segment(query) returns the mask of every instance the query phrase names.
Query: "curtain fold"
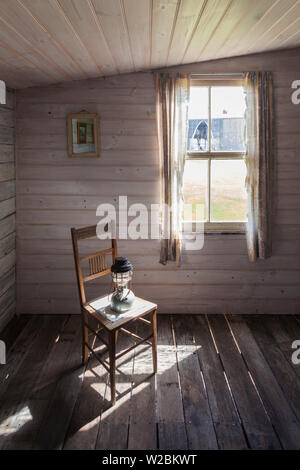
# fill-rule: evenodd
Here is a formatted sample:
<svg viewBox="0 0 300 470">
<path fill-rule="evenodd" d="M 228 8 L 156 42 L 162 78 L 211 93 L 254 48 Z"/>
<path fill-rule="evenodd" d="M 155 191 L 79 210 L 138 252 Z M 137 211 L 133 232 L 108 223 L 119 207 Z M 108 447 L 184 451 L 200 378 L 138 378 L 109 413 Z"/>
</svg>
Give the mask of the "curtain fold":
<svg viewBox="0 0 300 470">
<path fill-rule="evenodd" d="M 271 256 L 272 252 L 272 239 L 271 235 L 272 225 L 272 204 L 273 182 L 273 103 L 273 93 L 272 74 L 269 72 L 246 72 L 245 77 L 246 109 L 246 165 L 247 169 L 246 186 L 248 198 L 247 247 L 250 261 L 256 261 L 258 258 L 265 259 Z"/>
<path fill-rule="evenodd" d="M 182 189 L 185 158 L 187 145 L 188 125 L 189 78 L 187 74 L 182 74 L 156 73 L 156 103 L 159 149 L 161 170 L 161 242 L 160 263 L 165 264 L 170 260 L 176 261 L 176 265 L 180 266 L 182 261 L 181 250 L 181 216 L 183 205 Z"/>
</svg>

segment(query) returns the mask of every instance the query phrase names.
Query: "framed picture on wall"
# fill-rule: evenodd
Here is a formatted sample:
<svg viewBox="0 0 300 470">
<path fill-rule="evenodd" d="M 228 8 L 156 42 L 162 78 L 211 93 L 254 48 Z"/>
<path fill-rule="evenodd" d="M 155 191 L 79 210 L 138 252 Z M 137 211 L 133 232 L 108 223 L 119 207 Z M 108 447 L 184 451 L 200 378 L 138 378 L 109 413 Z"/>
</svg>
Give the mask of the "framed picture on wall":
<svg viewBox="0 0 300 470">
<path fill-rule="evenodd" d="M 99 157 L 99 118 L 97 114 L 83 113 L 78 114 L 71 114 L 67 116 L 67 125 L 68 147 L 68 153 L 70 157 L 80 156 L 85 157 Z"/>
</svg>

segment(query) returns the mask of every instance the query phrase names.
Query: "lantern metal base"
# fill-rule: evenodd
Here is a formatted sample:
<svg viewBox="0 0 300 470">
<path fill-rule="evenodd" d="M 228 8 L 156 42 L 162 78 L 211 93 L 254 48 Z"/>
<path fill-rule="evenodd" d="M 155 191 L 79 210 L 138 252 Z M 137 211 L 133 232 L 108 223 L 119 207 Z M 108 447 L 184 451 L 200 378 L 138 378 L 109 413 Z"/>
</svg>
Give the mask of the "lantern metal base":
<svg viewBox="0 0 300 470">
<path fill-rule="evenodd" d="M 111 310 L 115 312 L 120 314 L 130 310 L 134 302 L 135 298 L 135 296 L 131 290 L 124 298 L 118 291 L 116 291 L 112 294 L 111 301 L 111 305 L 110 303 Z"/>
</svg>

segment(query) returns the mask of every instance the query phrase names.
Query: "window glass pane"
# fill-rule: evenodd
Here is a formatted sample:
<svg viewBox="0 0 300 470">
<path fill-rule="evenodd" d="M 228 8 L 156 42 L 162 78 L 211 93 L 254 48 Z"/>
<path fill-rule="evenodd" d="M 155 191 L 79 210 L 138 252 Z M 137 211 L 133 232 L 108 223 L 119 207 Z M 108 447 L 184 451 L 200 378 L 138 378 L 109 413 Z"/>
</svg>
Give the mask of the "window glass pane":
<svg viewBox="0 0 300 470">
<path fill-rule="evenodd" d="M 247 199 L 245 187 L 246 167 L 244 160 L 211 160 L 211 221 L 217 222 L 230 221 L 243 222 L 247 220 Z"/>
<path fill-rule="evenodd" d="M 189 114 L 188 144 L 188 151 L 208 151 L 208 87 L 191 87 L 190 91 Z"/>
<path fill-rule="evenodd" d="M 183 220 L 188 221 L 204 221 L 207 217 L 207 198 L 208 176 L 208 160 L 187 160 L 185 164 L 183 192 L 184 202 L 184 207 Z"/>
<path fill-rule="evenodd" d="M 245 97 L 242 87 L 225 87 L 211 87 L 211 151 L 245 151 L 244 135 L 245 121 L 244 122 L 245 102 Z"/>
</svg>

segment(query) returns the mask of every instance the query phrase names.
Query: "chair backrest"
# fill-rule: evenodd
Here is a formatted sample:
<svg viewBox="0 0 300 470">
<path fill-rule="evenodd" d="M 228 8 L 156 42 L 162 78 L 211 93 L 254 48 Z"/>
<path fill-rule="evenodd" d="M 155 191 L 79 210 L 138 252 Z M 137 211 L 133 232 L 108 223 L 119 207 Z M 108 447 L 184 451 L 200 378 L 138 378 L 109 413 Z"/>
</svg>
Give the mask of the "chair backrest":
<svg viewBox="0 0 300 470">
<path fill-rule="evenodd" d="M 85 284 L 86 282 L 111 273 L 111 270 L 108 266 L 106 256 L 111 254 L 113 263 L 117 255 L 117 244 L 115 239 L 110 240 L 112 241 L 111 248 L 106 249 L 82 256 L 79 255 L 78 241 L 81 240 L 96 237 L 96 225 L 77 229 L 71 228 L 72 239 L 76 273 L 79 293 L 81 304 L 82 305 L 86 303 Z M 84 277 L 81 262 L 88 262 L 89 274 Z"/>
</svg>

